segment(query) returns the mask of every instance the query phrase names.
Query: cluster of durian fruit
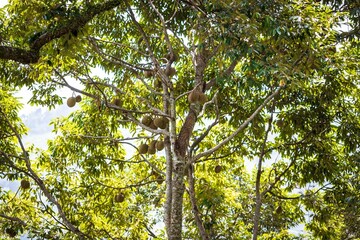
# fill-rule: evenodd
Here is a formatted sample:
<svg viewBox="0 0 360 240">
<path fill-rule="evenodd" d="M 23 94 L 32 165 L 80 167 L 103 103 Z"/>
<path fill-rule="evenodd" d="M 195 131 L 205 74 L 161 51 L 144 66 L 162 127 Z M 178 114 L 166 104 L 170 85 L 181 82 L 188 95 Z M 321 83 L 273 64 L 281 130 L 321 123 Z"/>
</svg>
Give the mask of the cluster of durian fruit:
<svg viewBox="0 0 360 240">
<path fill-rule="evenodd" d="M 192 103 L 197 104 L 201 104 L 201 105 L 205 104 L 208 100 L 206 95 L 204 93 L 197 89 L 192 90 L 188 96 L 188 102 L 192 104 Z"/>
<path fill-rule="evenodd" d="M 164 68 L 164 73 L 169 77 L 171 77 L 175 75 L 176 73 L 176 69 L 172 67 L 170 67 L 165 69 Z M 144 71 L 144 77 L 146 78 L 150 78 L 155 76 L 155 71 L 151 70 L 148 70 Z"/>
<path fill-rule="evenodd" d="M 142 118 L 141 123 L 148 127 L 156 130 L 157 128 L 164 129 L 168 126 L 169 121 L 166 117 L 160 116 L 153 118 L 151 116 L 147 115 Z M 143 143 L 138 146 L 138 150 L 140 154 L 155 154 L 157 150 L 158 151 L 159 151 L 163 150 L 165 145 L 163 140 L 152 140 L 149 144 Z"/>
<path fill-rule="evenodd" d="M 82 99 L 81 95 L 77 95 L 76 97 L 72 96 L 67 99 L 67 106 L 70 107 L 74 107 L 76 104 L 77 103 L 81 101 Z"/>
</svg>

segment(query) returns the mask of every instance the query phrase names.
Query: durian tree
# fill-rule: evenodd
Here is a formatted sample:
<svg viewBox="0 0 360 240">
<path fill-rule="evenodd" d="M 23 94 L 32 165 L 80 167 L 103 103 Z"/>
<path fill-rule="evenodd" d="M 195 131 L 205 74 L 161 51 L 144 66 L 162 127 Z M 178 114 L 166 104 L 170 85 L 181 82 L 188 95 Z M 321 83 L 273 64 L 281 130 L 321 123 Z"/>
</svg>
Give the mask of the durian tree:
<svg viewBox="0 0 360 240">
<path fill-rule="evenodd" d="M 1 96 L 0 100 L 1 146 L 0 172 L 3 179 L 21 182 L 17 193 L 1 188 L 0 214 L 3 238 L 24 235 L 35 239 L 302 239 L 288 230 L 304 222 L 312 237 L 321 239 L 360 238 L 357 228 L 360 196 L 358 182 L 359 164 L 359 54 L 357 33 L 353 31 L 344 36 L 339 30 L 344 22 L 358 26 L 354 3 L 347 3 L 349 8 L 336 9 L 339 5 L 315 1 L 167 1 L 72 0 L 68 1 L 13 0 L 1 10 L 0 31 Z M 32 91 L 31 103 L 53 109 L 60 104 L 81 107 L 69 115 L 51 121 L 56 137 L 48 142 L 47 150 L 23 144 L 26 128 L 17 115 L 20 106 L 12 93 L 24 87 Z M 74 95 L 64 98 L 55 91 L 63 87 L 71 89 Z M 251 173 L 245 169 L 249 163 L 256 167 Z M 306 222 L 305 214 L 311 214 Z"/>
</svg>

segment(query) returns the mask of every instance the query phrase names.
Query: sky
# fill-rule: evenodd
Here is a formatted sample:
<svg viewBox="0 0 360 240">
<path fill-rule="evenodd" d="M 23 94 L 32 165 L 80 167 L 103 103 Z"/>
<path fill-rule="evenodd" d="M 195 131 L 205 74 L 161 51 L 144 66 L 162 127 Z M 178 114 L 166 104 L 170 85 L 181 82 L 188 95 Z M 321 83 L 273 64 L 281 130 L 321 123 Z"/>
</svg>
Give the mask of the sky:
<svg viewBox="0 0 360 240">
<path fill-rule="evenodd" d="M 8 1 L 6 0 L 0 0 L 0 7 L 2 7 L 8 3 Z"/>
</svg>

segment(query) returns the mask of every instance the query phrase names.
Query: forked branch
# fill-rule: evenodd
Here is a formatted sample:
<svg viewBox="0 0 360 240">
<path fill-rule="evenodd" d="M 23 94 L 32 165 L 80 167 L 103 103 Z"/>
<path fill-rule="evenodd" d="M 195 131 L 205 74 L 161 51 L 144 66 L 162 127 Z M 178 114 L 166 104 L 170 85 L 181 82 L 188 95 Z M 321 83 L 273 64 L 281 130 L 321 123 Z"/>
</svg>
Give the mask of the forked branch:
<svg viewBox="0 0 360 240">
<path fill-rule="evenodd" d="M 278 87 L 272 94 L 267 97 L 264 101 L 252 114 L 248 119 L 239 126 L 239 128 L 217 145 L 214 147 L 197 155 L 193 158 L 192 162 L 196 162 L 198 160 L 203 157 L 205 157 L 213 153 L 218 150 L 230 141 L 238 134 L 244 129 L 247 127 L 247 126 L 260 112 L 273 98 L 279 94 L 282 88 L 283 87 Z"/>
</svg>

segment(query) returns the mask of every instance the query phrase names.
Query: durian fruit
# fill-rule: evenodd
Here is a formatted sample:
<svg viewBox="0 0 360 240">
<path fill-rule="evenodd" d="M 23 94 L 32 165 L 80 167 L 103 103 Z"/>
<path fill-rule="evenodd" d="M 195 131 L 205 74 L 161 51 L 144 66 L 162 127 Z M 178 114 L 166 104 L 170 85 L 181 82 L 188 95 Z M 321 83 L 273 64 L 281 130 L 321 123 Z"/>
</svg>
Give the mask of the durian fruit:
<svg viewBox="0 0 360 240">
<path fill-rule="evenodd" d="M 188 99 L 189 103 L 199 103 L 203 105 L 204 104 L 208 101 L 207 96 L 202 92 L 198 89 L 197 88 L 190 92 L 189 96 L 188 94 Z"/>
<path fill-rule="evenodd" d="M 214 173 L 218 173 L 222 170 L 222 166 L 218 165 L 217 165 L 214 170 L 216 172 Z"/>
<path fill-rule="evenodd" d="M 6 228 L 5 232 L 12 238 L 13 238 L 17 235 L 17 231 L 15 229 L 11 228 Z"/>
<path fill-rule="evenodd" d="M 156 180 L 159 185 L 163 183 L 164 182 L 164 178 L 160 175 L 156 178 Z"/>
<path fill-rule="evenodd" d="M 117 202 L 123 202 L 125 199 L 125 195 L 124 194 L 120 192 L 120 193 L 117 194 L 114 199 L 116 203 Z"/>
<path fill-rule="evenodd" d="M 138 148 L 139 153 L 142 154 L 146 154 L 148 151 L 149 146 L 146 144 L 140 144 Z"/>
<path fill-rule="evenodd" d="M 164 141 L 160 140 L 156 142 L 155 146 L 158 152 L 159 151 L 160 151 L 164 149 L 165 145 L 164 146 Z"/>
<path fill-rule="evenodd" d="M 156 153 L 156 149 L 155 145 L 156 147 L 156 142 L 158 141 L 154 140 L 150 142 L 147 153 L 150 154 L 154 154 Z"/>
<path fill-rule="evenodd" d="M 67 100 L 67 106 L 70 107 L 74 107 L 76 103 L 76 98 L 74 97 L 69 97 Z"/>
<path fill-rule="evenodd" d="M 111 102 L 111 104 L 115 105 L 119 107 L 121 106 L 121 100 L 118 98 L 113 98 Z"/>
<path fill-rule="evenodd" d="M 156 117 L 154 120 L 154 125 L 159 128 L 164 129 L 166 128 L 168 123 L 168 119 L 164 117 Z"/>
<path fill-rule="evenodd" d="M 147 78 L 149 78 L 153 76 L 154 74 L 154 72 L 152 71 L 147 70 L 145 71 L 144 72 L 144 76 Z"/>
<path fill-rule="evenodd" d="M 77 95 L 76 98 L 75 97 L 77 104 L 79 101 L 80 103 L 82 99 L 81 95 Z"/>
<path fill-rule="evenodd" d="M 282 128 L 284 125 L 284 121 L 280 119 L 276 121 L 276 126 L 277 124 L 278 128 Z"/>
<path fill-rule="evenodd" d="M 201 93 L 200 91 L 195 89 L 196 90 L 191 91 L 189 95 L 188 94 L 188 99 L 189 103 L 197 103 L 199 101 L 199 97 Z"/>
<path fill-rule="evenodd" d="M 149 126 L 150 128 L 156 130 L 157 128 L 157 127 L 154 122 L 155 121 L 151 121 L 150 125 Z"/>
<path fill-rule="evenodd" d="M 157 171 L 153 170 L 151 171 L 151 175 L 155 177 L 156 179 L 159 175 L 159 173 Z"/>
<path fill-rule="evenodd" d="M 199 103 L 203 105 L 204 104 L 208 101 L 207 97 L 204 93 L 200 92 L 198 99 Z"/>
<path fill-rule="evenodd" d="M 22 180 L 21 180 L 20 184 L 22 189 L 29 189 L 30 187 L 30 182 L 28 180 L 24 179 Z"/>
<path fill-rule="evenodd" d="M 143 117 L 141 121 L 142 125 L 143 123 L 144 125 L 149 127 L 153 121 L 151 117 L 147 115 Z"/>
<path fill-rule="evenodd" d="M 165 74 L 169 77 L 171 77 L 175 75 L 176 73 L 176 72 L 175 68 L 171 67 L 165 69 Z"/>
</svg>

